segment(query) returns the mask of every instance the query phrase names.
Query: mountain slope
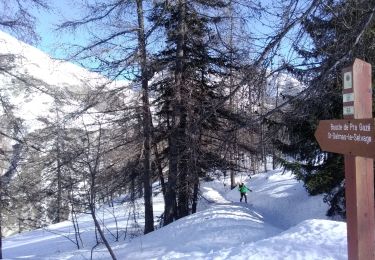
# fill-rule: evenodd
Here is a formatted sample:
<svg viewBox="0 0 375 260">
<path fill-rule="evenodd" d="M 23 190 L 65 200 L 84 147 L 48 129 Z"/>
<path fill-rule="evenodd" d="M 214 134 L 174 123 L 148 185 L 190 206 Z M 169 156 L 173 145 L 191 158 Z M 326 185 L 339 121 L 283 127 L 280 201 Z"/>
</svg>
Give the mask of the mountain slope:
<svg viewBox="0 0 375 260">
<path fill-rule="evenodd" d="M 69 113 L 74 112 L 84 100 L 89 98 L 90 93 L 97 91 L 104 93 L 117 88 L 125 88 L 122 92 L 128 97 L 123 101 L 128 102 L 135 97 L 135 93 L 126 88 L 129 84 L 127 81 L 112 81 L 97 73 L 91 72 L 77 65 L 66 61 L 56 60 L 34 47 L 22 42 L 7 34 L 0 31 L 0 87 L 2 96 L 7 98 L 12 106 L 14 106 L 13 113 L 18 117 L 25 121 L 25 124 L 30 131 L 42 127 L 42 124 L 36 119 L 41 116 L 49 116 L 53 117 L 57 106 L 62 112 Z M 95 104 L 97 110 L 101 104 Z"/>
</svg>

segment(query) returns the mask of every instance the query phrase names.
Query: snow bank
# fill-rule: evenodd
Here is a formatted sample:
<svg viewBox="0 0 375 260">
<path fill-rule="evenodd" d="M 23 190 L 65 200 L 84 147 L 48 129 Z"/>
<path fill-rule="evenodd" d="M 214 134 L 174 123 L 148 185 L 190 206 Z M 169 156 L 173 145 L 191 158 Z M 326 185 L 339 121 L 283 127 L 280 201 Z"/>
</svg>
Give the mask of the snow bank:
<svg viewBox="0 0 375 260">
<path fill-rule="evenodd" d="M 239 247 L 222 250 L 210 256 L 210 259 L 232 259 L 277 260 L 314 260 L 330 260 L 328 259 L 342 260 L 347 259 L 346 224 L 342 222 L 312 219 L 304 221 L 296 226 L 276 236 L 262 240 L 249 244 L 245 244 Z"/>
<path fill-rule="evenodd" d="M 123 247 L 116 248 L 116 252 L 124 259 L 156 259 L 164 257 L 164 259 L 186 257 L 192 259 L 203 257 L 210 252 L 218 251 L 224 248 L 237 246 L 242 243 L 248 243 L 272 236 L 279 233 L 280 230 L 264 222 L 261 217 L 253 212 L 249 209 L 240 205 L 226 204 L 222 205 L 216 205 L 211 208 L 177 221 L 149 235 L 142 237 Z"/>
</svg>

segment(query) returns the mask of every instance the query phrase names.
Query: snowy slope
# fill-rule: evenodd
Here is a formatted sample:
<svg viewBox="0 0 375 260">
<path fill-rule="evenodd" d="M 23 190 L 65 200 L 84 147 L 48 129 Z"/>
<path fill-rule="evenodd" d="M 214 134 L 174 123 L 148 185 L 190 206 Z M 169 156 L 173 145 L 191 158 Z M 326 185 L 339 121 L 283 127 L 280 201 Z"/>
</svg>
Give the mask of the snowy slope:
<svg viewBox="0 0 375 260">
<path fill-rule="evenodd" d="M 36 48 L 20 41 L 6 33 L 0 31 L 0 54 L 10 54 L 14 55 L 14 66 L 16 66 L 16 71 L 20 73 L 26 73 L 45 82 L 47 88 L 68 88 L 77 92 L 85 92 L 90 86 L 94 86 L 101 82 L 105 82 L 105 78 L 99 74 L 87 71 L 87 70 L 77 65 L 64 61 L 52 59 L 52 58 L 43 52 Z"/>
<path fill-rule="evenodd" d="M 36 48 L 20 41 L 4 32 L 0 31 L 0 88 L 2 95 L 7 97 L 11 104 L 15 106 L 14 113 L 17 117 L 22 118 L 25 122 L 26 127 L 31 131 L 43 127 L 42 123 L 36 119 L 41 116 L 45 116 L 55 117 L 56 105 L 63 113 L 71 113 L 76 110 L 82 100 L 87 99 L 87 95 L 96 89 L 100 88 L 102 92 L 108 91 L 117 88 L 126 88 L 130 83 L 126 81 L 111 81 L 97 73 L 91 72 L 79 66 L 69 62 L 54 59 Z M 128 90 L 120 92 L 129 97 L 123 101 L 128 103 L 135 96 L 134 91 Z M 96 107 L 97 109 L 101 106 L 97 103 Z"/>
<path fill-rule="evenodd" d="M 281 259 L 347 259 L 346 244 L 346 223 L 327 220 L 324 214 L 327 208 L 323 203 L 321 197 L 309 197 L 301 185 L 288 173 L 282 174 L 281 170 L 257 175 L 250 179 L 246 178 L 241 179 L 254 191 L 248 195 L 248 204 L 238 202 L 239 195 L 237 190 L 229 190 L 224 180 L 204 183 L 201 188 L 202 197 L 199 203 L 200 211 L 147 235 L 124 239 L 123 237 L 117 242 L 112 242 L 112 248 L 119 259 Z M 27 258 L 32 259 L 89 259 L 91 249 L 95 241 L 92 223 L 88 216 L 83 215 L 78 219 L 83 231 L 82 237 L 84 248 L 80 250 L 74 249 L 74 244 L 64 237 L 41 230 L 24 233 L 5 239 L 4 250 L 4 256 L 13 259 Z M 99 216 L 113 233 L 114 227 L 112 208 L 104 207 Z M 72 238 L 72 227 L 70 222 L 64 222 L 47 228 L 55 233 L 64 233 Z M 117 213 L 119 226 L 124 227 L 126 219 L 127 206 L 119 204 L 114 208 Z M 111 259 L 103 245 L 94 249 L 93 259 Z M 160 193 L 154 200 L 157 215 L 161 214 L 163 207 Z M 114 241 L 114 237 L 106 230 L 109 240 Z"/>
</svg>

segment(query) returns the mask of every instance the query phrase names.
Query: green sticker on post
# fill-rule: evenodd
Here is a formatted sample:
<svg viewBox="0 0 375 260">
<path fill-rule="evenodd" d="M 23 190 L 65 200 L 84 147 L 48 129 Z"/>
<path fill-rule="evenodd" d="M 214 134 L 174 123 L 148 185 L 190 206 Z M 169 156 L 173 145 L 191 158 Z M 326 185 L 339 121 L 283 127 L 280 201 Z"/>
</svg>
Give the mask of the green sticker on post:
<svg viewBox="0 0 375 260">
<path fill-rule="evenodd" d="M 344 75 L 344 89 L 348 89 L 352 88 L 352 72 L 345 72 Z"/>
<path fill-rule="evenodd" d="M 354 115 L 354 107 L 352 106 L 344 106 L 343 109 L 343 113 L 344 117 L 346 115 Z"/>
<path fill-rule="evenodd" d="M 343 94 L 343 103 L 350 102 L 354 102 L 354 93 L 346 93 L 348 94 Z"/>
</svg>

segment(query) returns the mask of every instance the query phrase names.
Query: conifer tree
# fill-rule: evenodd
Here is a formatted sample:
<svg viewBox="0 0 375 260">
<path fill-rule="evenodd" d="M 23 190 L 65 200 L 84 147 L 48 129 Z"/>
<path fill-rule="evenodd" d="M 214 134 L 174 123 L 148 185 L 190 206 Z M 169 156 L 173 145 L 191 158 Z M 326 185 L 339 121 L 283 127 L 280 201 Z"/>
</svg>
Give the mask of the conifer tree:
<svg viewBox="0 0 375 260">
<path fill-rule="evenodd" d="M 140 121 L 142 122 L 143 136 L 143 140 L 140 144 L 142 152 L 143 179 L 143 183 L 145 207 L 145 234 L 154 230 L 154 223 L 152 201 L 152 188 L 151 184 L 153 176 L 151 166 L 152 156 L 151 149 L 152 119 L 150 110 L 148 88 L 148 82 L 152 76 L 152 71 L 148 69 L 150 58 L 147 48 L 147 42 L 151 32 L 146 26 L 145 21 L 145 12 L 143 6 L 147 4 L 146 1 L 140 0 L 134 1 L 98 1 L 94 3 L 83 3 L 84 10 L 87 12 L 87 16 L 78 18 L 77 20 L 68 21 L 60 25 L 60 29 L 76 29 L 83 26 L 89 27 L 90 41 L 87 45 L 76 48 L 73 54 L 76 58 L 88 63 L 93 66 L 95 70 L 105 75 L 112 80 L 122 80 L 125 78 L 129 78 L 137 89 L 139 84 L 142 92 L 142 98 L 141 112 L 135 105 L 135 109 L 129 109 L 135 118 L 138 118 L 138 114 L 141 113 Z M 114 91 L 109 91 L 108 95 L 114 95 L 124 91 L 124 86 L 121 86 Z"/>
<path fill-rule="evenodd" d="M 287 129 L 288 137 L 276 141 L 283 153 L 290 156 L 295 160 L 283 160 L 283 164 L 294 172 L 299 179 L 303 180 L 308 191 L 311 195 L 325 193 L 324 200 L 330 204 L 328 215 L 338 215 L 345 216 L 344 179 L 343 156 L 335 154 L 322 152 L 314 138 L 314 134 L 319 120 L 342 118 L 342 85 L 341 72 L 342 68 L 350 66 L 356 57 L 373 64 L 375 60 L 373 33 L 375 24 L 374 13 L 375 4 L 370 1 L 329 1 L 324 4 L 320 5 L 317 11 L 302 23 L 304 29 L 313 44 L 312 48 L 296 45 L 296 49 L 303 59 L 302 66 L 297 67 L 292 64 L 288 64 L 288 69 L 309 87 L 296 97 L 290 97 L 290 109 L 283 112 L 283 129 Z"/>
<path fill-rule="evenodd" d="M 153 83 L 152 88 L 157 96 L 155 103 L 158 108 L 158 114 L 161 119 L 160 132 L 164 129 L 164 137 L 168 145 L 166 157 L 169 164 L 169 169 L 165 203 L 164 224 L 169 224 L 175 219 L 185 216 L 194 210 L 198 188 L 199 178 L 204 172 L 214 166 L 214 160 L 217 165 L 224 166 L 224 161 L 220 159 L 219 153 L 212 152 L 218 141 L 211 137 L 217 136 L 225 127 L 223 120 L 219 120 L 220 115 L 211 111 L 224 109 L 212 106 L 224 97 L 229 88 L 229 84 L 225 79 L 230 73 L 229 50 L 223 47 L 223 43 L 214 28 L 216 24 L 225 19 L 219 15 L 228 4 L 224 1 L 182 1 L 161 1 L 155 4 L 151 20 L 166 32 L 166 44 L 156 57 L 155 66 L 158 70 L 160 77 Z"/>
</svg>

